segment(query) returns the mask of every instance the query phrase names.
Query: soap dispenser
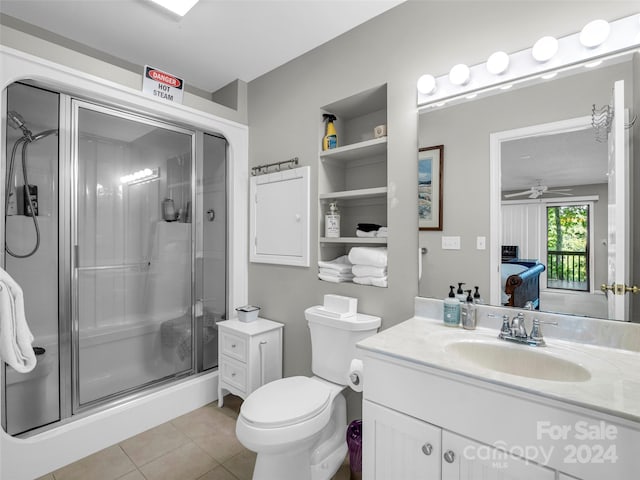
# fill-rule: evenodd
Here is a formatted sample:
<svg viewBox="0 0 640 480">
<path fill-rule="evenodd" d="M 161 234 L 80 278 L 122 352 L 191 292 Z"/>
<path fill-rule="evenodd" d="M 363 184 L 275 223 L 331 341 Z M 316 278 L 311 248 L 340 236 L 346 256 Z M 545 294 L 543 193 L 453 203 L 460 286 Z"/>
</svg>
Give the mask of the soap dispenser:
<svg viewBox="0 0 640 480">
<path fill-rule="evenodd" d="M 472 290 L 466 290 L 467 294 L 466 300 L 464 305 L 461 310 L 461 321 L 463 329 L 474 330 L 476 327 L 476 305 L 474 304 L 474 300 L 471 294 Z"/>
<path fill-rule="evenodd" d="M 466 300 L 466 296 L 463 291 L 462 286 L 466 284 L 463 282 L 458 282 L 458 287 L 456 291 L 456 298 L 461 302 L 465 302 Z"/>
<path fill-rule="evenodd" d="M 478 286 L 474 286 L 475 290 L 473 297 L 475 305 L 476 304 L 483 304 L 485 303 L 481 296 L 479 292 L 479 288 Z"/>
<path fill-rule="evenodd" d="M 447 298 L 444 299 L 443 314 L 443 320 L 445 325 L 454 327 L 459 325 L 460 321 L 460 301 L 456 298 L 456 294 L 454 292 L 454 286 L 450 286 L 450 291 Z"/>
</svg>

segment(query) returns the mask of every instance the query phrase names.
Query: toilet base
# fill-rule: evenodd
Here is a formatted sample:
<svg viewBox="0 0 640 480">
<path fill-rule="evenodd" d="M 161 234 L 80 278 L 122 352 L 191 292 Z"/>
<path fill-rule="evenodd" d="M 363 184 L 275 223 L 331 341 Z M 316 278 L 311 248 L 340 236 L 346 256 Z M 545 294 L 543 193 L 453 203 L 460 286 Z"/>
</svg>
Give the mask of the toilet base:
<svg viewBox="0 0 640 480">
<path fill-rule="evenodd" d="M 253 476 L 253 480 L 271 480 L 275 479 L 284 480 L 328 480 L 332 478 L 339 469 L 347 455 L 348 450 L 346 442 L 338 447 L 319 463 L 315 465 L 309 465 L 310 456 L 302 454 L 298 451 L 276 455 L 271 454 L 267 455 L 258 453 Z"/>
</svg>

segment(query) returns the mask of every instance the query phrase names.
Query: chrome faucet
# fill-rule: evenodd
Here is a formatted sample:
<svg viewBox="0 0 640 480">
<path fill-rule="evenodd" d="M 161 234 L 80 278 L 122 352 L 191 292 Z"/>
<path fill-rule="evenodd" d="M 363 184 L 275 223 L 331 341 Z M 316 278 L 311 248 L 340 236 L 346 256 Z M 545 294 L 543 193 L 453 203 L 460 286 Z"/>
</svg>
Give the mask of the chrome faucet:
<svg viewBox="0 0 640 480">
<path fill-rule="evenodd" d="M 531 332 L 529 335 L 526 330 L 524 313 L 520 312 L 510 321 L 508 315 L 504 315 L 501 329 L 498 338 L 508 341 L 525 344 L 532 346 L 547 346 L 542 334 L 541 323 L 557 325 L 557 322 L 544 322 L 534 317 Z"/>
</svg>

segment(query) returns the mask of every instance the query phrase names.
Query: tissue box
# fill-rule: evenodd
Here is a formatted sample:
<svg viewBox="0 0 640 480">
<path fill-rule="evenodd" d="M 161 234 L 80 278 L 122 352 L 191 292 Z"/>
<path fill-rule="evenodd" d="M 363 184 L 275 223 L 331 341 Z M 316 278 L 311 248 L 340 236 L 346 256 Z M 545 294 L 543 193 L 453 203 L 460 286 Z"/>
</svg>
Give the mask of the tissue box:
<svg viewBox="0 0 640 480">
<path fill-rule="evenodd" d="M 332 294 L 326 294 L 324 297 L 324 308 L 329 311 L 342 315 L 349 316 L 357 313 L 357 298 L 343 296 Z"/>
<path fill-rule="evenodd" d="M 258 318 L 259 310 L 260 312 L 260 307 L 249 305 L 236 308 L 236 310 L 238 313 L 238 317 L 239 321 L 244 322 L 250 322 L 254 321 Z"/>
</svg>

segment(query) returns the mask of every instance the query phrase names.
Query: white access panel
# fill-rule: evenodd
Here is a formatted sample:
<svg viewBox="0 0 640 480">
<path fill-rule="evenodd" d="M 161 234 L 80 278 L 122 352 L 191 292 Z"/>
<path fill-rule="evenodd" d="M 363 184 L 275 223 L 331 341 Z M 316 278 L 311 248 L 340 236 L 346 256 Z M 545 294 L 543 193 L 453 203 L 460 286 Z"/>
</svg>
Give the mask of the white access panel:
<svg viewBox="0 0 640 480">
<path fill-rule="evenodd" d="M 257 263 L 268 263 L 309 267 L 309 252 L 310 166 L 250 177 L 250 261 Z"/>
</svg>

